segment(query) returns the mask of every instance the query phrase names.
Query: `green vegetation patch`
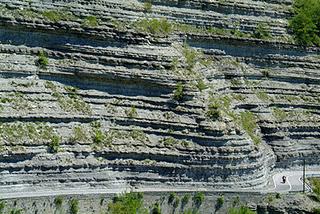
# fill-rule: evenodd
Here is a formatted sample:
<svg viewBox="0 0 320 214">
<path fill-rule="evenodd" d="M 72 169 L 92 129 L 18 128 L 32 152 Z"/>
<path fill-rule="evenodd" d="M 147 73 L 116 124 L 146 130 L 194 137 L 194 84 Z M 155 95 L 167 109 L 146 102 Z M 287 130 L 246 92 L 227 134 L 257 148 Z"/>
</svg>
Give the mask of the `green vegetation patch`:
<svg viewBox="0 0 320 214">
<path fill-rule="evenodd" d="M 152 12 L 152 5 L 151 1 L 146 1 L 145 3 L 144 1 L 143 8 L 146 13 L 147 12 Z"/>
<path fill-rule="evenodd" d="M 130 109 L 126 109 L 125 111 L 126 115 L 130 118 L 135 118 L 139 115 L 138 114 L 137 110 L 135 106 L 131 106 Z"/>
<path fill-rule="evenodd" d="M 44 69 L 46 69 L 49 63 L 49 61 L 46 53 L 43 50 L 39 52 L 38 55 L 38 59 L 36 60 L 36 64 L 39 68 Z"/>
<path fill-rule="evenodd" d="M 71 21 L 76 20 L 76 17 L 70 12 L 62 10 L 47 10 L 43 12 L 42 15 L 45 19 L 52 22 L 67 21 Z"/>
<path fill-rule="evenodd" d="M 251 210 L 247 207 L 246 206 L 242 206 L 240 207 L 234 207 L 228 210 L 228 214 L 255 214 L 257 213 Z"/>
<path fill-rule="evenodd" d="M 70 141 L 74 143 L 85 142 L 89 140 L 90 138 L 89 134 L 85 127 L 83 126 L 76 126 L 73 128 L 73 132 L 71 138 L 70 136 Z"/>
<path fill-rule="evenodd" d="M 205 199 L 205 194 L 202 192 L 197 192 L 193 197 L 193 201 L 196 206 L 196 207 L 200 207 L 203 203 Z"/>
<path fill-rule="evenodd" d="M 0 124 L 0 139 L 9 143 L 22 142 L 26 141 L 31 142 L 48 142 L 50 143 L 54 141 L 58 137 L 53 128 L 48 125 L 44 123 L 4 123 Z"/>
<path fill-rule="evenodd" d="M 294 11 L 294 16 L 290 21 L 289 25 L 292 30 L 294 34 L 295 39 L 298 44 L 310 46 L 311 45 L 315 45 L 320 46 L 320 0 L 295 0 L 293 5 Z"/>
<path fill-rule="evenodd" d="M 0 104 L 8 104 L 14 109 L 18 111 L 28 110 L 32 109 L 32 108 L 29 101 L 28 97 L 24 94 L 19 92 L 14 92 L 16 93 L 10 93 L 8 97 L 0 97 Z"/>
<path fill-rule="evenodd" d="M 63 197 L 62 196 L 58 196 L 54 199 L 54 203 L 57 208 L 61 208 L 63 201 Z"/>
<path fill-rule="evenodd" d="M 144 214 L 149 212 L 143 207 L 143 193 L 136 193 L 130 192 L 132 193 L 127 193 L 114 197 L 112 202 L 108 204 L 108 213 L 113 214 Z"/>
<path fill-rule="evenodd" d="M 181 83 L 179 82 L 176 86 L 176 87 L 173 94 L 173 98 L 178 101 L 181 101 L 183 98 L 185 94 L 185 86 Z"/>
<path fill-rule="evenodd" d="M 313 192 L 315 193 L 319 201 L 320 201 L 320 178 L 310 178 L 310 184 L 311 182 Z"/>
<path fill-rule="evenodd" d="M 252 140 L 256 145 L 260 143 L 261 143 L 262 140 L 261 137 L 256 134 L 256 131 L 258 127 L 257 122 L 257 118 L 255 114 L 251 112 L 247 111 L 240 113 L 239 121 L 242 127 L 250 137 Z"/>
<path fill-rule="evenodd" d="M 281 122 L 285 120 L 288 116 L 287 112 L 286 112 L 283 110 L 279 108 L 273 108 L 272 110 L 272 114 L 276 119 L 277 121 Z"/>
<path fill-rule="evenodd" d="M 99 22 L 96 16 L 87 16 L 89 17 L 85 17 L 82 22 L 82 26 L 89 27 L 95 27 L 99 26 Z"/>
<path fill-rule="evenodd" d="M 156 36 L 167 36 L 173 31 L 171 22 L 164 18 L 158 19 L 153 18 L 155 19 L 143 19 L 136 21 L 133 25 L 136 31 L 139 32 L 143 31 L 141 32 L 149 33 Z"/>
<path fill-rule="evenodd" d="M 76 199 L 72 199 L 70 202 L 70 214 L 78 214 L 79 212 L 79 201 Z"/>
<path fill-rule="evenodd" d="M 270 33 L 270 29 L 268 25 L 264 23 L 259 23 L 257 26 L 256 30 L 255 28 L 254 37 L 256 38 L 266 40 L 272 38 L 272 37 Z"/>
<path fill-rule="evenodd" d="M 52 96 L 56 98 L 59 105 L 61 109 L 67 112 L 78 112 L 89 115 L 92 113 L 90 106 L 90 105 L 83 100 L 82 96 L 78 95 L 78 91 L 77 88 L 69 86 L 64 87 L 64 89 L 68 94 L 66 95 L 60 92 L 58 86 L 51 82 L 47 81 L 44 86 L 52 91 Z"/>
</svg>

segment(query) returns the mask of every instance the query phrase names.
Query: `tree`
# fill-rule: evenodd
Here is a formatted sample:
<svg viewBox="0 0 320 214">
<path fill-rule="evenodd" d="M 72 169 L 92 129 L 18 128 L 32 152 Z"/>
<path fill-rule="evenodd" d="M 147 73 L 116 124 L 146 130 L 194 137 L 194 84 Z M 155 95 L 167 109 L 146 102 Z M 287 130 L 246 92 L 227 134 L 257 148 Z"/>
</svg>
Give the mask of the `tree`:
<svg viewBox="0 0 320 214">
<path fill-rule="evenodd" d="M 294 34 L 295 39 L 298 44 L 305 45 L 309 46 L 314 45 L 320 46 L 320 0 L 295 0 L 293 8 L 294 8 L 294 17 L 290 21 L 290 27 Z"/>
</svg>

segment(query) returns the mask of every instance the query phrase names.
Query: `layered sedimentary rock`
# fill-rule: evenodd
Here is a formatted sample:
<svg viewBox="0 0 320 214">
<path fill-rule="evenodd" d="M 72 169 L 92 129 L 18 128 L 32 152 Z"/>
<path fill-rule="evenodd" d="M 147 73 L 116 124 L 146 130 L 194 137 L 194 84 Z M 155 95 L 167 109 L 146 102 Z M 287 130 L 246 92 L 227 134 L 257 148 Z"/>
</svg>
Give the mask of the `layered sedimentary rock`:
<svg viewBox="0 0 320 214">
<path fill-rule="evenodd" d="M 1 1 L 0 14 L 0 64 L 0 133 L 1 141 L 0 169 L 1 175 L 0 184 L 3 191 L 12 191 L 12 187 L 24 189 L 53 189 L 76 187 L 106 187 L 119 188 L 135 186 L 164 188 L 172 185 L 179 187 L 232 188 L 260 188 L 266 184 L 270 170 L 274 167 L 288 167 L 299 164 L 303 157 L 311 164 L 317 164 L 320 158 L 319 127 L 319 49 L 299 47 L 293 43 L 288 31 L 288 19 L 291 15 L 291 1 L 153 1 L 151 6 L 144 2 L 103 0 L 87 1 Z"/>
</svg>

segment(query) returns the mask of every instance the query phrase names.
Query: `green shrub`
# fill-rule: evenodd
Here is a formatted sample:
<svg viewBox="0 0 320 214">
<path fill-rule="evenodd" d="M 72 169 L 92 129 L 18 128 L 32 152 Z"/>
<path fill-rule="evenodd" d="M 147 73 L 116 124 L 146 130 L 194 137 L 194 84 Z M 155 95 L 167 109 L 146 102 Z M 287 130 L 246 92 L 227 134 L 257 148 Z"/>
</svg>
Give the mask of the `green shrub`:
<svg viewBox="0 0 320 214">
<path fill-rule="evenodd" d="M 232 208 L 228 210 L 228 214 L 256 214 L 256 212 L 252 211 L 247 207 L 243 206 L 239 207 L 241 208 Z"/>
<path fill-rule="evenodd" d="M 221 114 L 218 108 L 218 105 L 215 103 L 211 103 L 208 107 L 208 109 L 206 113 L 206 116 L 213 120 L 218 120 L 221 116 Z"/>
<path fill-rule="evenodd" d="M 143 31 L 144 32 L 149 33 L 156 36 L 168 36 L 172 31 L 172 25 L 167 19 L 161 18 L 163 19 L 143 19 L 135 22 L 134 26 L 137 32 Z"/>
<path fill-rule="evenodd" d="M 217 198 L 217 208 L 221 208 L 223 206 L 224 202 L 224 198 L 225 197 L 221 196 Z"/>
<path fill-rule="evenodd" d="M 143 7 L 145 12 L 151 12 L 152 10 L 152 3 L 150 1 L 146 1 L 145 3 L 144 1 Z"/>
<path fill-rule="evenodd" d="M 10 212 L 10 214 L 23 214 L 23 210 L 21 209 L 11 209 Z"/>
<path fill-rule="evenodd" d="M 98 129 L 94 131 L 93 142 L 96 144 L 101 144 L 105 141 L 106 137 L 104 133 L 99 129 Z"/>
<path fill-rule="evenodd" d="M 168 200 L 168 204 L 172 204 L 177 196 L 176 193 L 172 192 L 173 193 L 170 193 Z"/>
<path fill-rule="evenodd" d="M 254 33 L 254 37 L 260 39 L 267 39 L 271 38 L 271 36 L 269 32 L 270 30 L 267 24 L 265 24 L 259 23 L 257 26 L 257 27 Z"/>
<path fill-rule="evenodd" d="M 70 213 L 73 214 L 78 214 L 79 210 L 79 201 L 76 199 L 72 199 L 70 202 Z"/>
<path fill-rule="evenodd" d="M 240 204 L 240 197 L 238 196 L 236 197 L 235 197 L 232 203 L 233 208 L 234 207 Z"/>
<path fill-rule="evenodd" d="M 186 44 L 184 45 L 183 54 L 186 61 L 187 66 L 187 70 L 191 71 L 193 69 L 197 62 L 199 58 L 199 56 L 197 55 L 199 55 L 197 51 L 191 48 L 187 45 Z"/>
<path fill-rule="evenodd" d="M 270 97 L 269 96 L 266 92 L 260 91 L 256 93 L 256 96 L 261 100 L 266 102 L 270 100 Z"/>
<path fill-rule="evenodd" d="M 88 134 L 84 127 L 80 126 L 77 126 L 73 128 L 73 133 L 71 137 L 70 136 L 70 141 L 74 143 L 79 142 L 84 142 L 88 140 L 89 138 Z"/>
<path fill-rule="evenodd" d="M 134 118 L 138 116 L 137 110 L 136 110 L 135 106 L 131 106 L 131 108 L 130 109 L 125 111 L 126 115 L 130 118 Z"/>
<path fill-rule="evenodd" d="M 145 211 L 143 207 L 142 208 L 143 202 L 143 194 L 141 193 L 128 193 L 114 197 L 113 202 L 108 205 L 108 213 L 111 214 L 136 214 L 145 213 Z"/>
<path fill-rule="evenodd" d="M 250 137 L 255 144 L 257 144 L 261 143 L 261 139 L 260 136 L 256 135 L 255 132 L 258 127 L 257 123 L 257 119 L 256 115 L 251 112 L 247 111 L 240 113 L 240 123 L 242 127 Z"/>
<path fill-rule="evenodd" d="M 311 183 L 313 192 L 317 195 L 319 202 L 320 200 L 320 178 L 312 178 L 310 179 Z"/>
<path fill-rule="evenodd" d="M 44 51 L 40 51 L 38 54 L 38 58 L 36 62 L 36 65 L 41 68 L 43 69 L 47 68 L 47 67 L 49 63 L 49 61 L 47 56 L 45 52 Z"/>
<path fill-rule="evenodd" d="M 312 210 L 312 214 L 320 214 L 320 208 L 315 208 Z"/>
<path fill-rule="evenodd" d="M 84 19 L 82 23 L 82 26 L 89 27 L 97 27 L 99 24 L 97 17 L 93 16 L 89 16 L 85 18 Z"/>
<path fill-rule="evenodd" d="M 6 202 L 2 201 L 0 201 L 0 214 L 4 214 L 4 210 L 6 205 Z"/>
<path fill-rule="evenodd" d="M 180 82 L 176 85 L 176 89 L 174 91 L 173 98 L 178 101 L 181 101 L 182 100 L 184 96 L 184 92 L 185 86 L 181 83 Z"/>
<path fill-rule="evenodd" d="M 55 153 L 57 153 L 59 151 L 60 143 L 60 139 L 62 139 L 58 136 L 57 135 L 53 135 L 51 138 L 51 143 L 50 141 L 49 148 L 50 152 Z"/>
<path fill-rule="evenodd" d="M 197 192 L 193 197 L 193 201 L 196 206 L 199 207 L 201 206 L 204 201 L 205 197 L 205 194 L 202 192 Z"/>
<path fill-rule="evenodd" d="M 288 116 L 287 112 L 286 112 L 283 110 L 279 108 L 273 108 L 272 110 L 272 114 L 276 119 L 277 120 L 281 122 L 285 120 Z"/>
<path fill-rule="evenodd" d="M 159 204 L 160 203 L 155 203 L 151 211 L 151 214 L 161 214 L 161 208 Z"/>
<path fill-rule="evenodd" d="M 63 201 L 63 197 L 61 196 L 59 196 L 55 198 L 54 203 L 57 208 L 60 208 L 62 205 Z"/>
<path fill-rule="evenodd" d="M 189 194 L 185 194 L 182 199 L 181 201 L 182 207 L 185 207 L 188 203 L 191 197 L 191 195 Z"/>
<path fill-rule="evenodd" d="M 320 8 L 320 0 L 295 0 L 293 8 L 294 8 L 294 17 L 290 20 L 289 25 L 293 32 L 295 39 L 298 44 L 305 45 L 315 45 L 320 46 L 320 12 L 319 14 Z"/>
<path fill-rule="evenodd" d="M 178 196 L 177 195 L 173 203 L 173 206 L 175 209 L 179 206 L 180 200 Z"/>
<path fill-rule="evenodd" d="M 208 87 L 203 80 L 198 80 L 197 83 L 196 87 L 197 87 L 200 92 L 208 88 Z"/>
<path fill-rule="evenodd" d="M 66 21 L 72 21 L 76 19 L 76 17 L 71 13 L 67 11 L 57 10 L 47 10 L 42 13 L 42 15 L 45 19 L 53 22 Z"/>
</svg>

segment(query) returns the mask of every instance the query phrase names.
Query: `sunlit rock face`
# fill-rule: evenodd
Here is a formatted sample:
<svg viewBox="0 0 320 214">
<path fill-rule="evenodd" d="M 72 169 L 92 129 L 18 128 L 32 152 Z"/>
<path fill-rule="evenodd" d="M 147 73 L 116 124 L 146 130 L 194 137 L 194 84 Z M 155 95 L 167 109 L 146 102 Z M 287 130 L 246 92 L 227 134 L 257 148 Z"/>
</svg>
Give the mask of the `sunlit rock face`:
<svg viewBox="0 0 320 214">
<path fill-rule="evenodd" d="M 124 189 L 133 187 L 140 188 L 196 188 L 217 189 L 243 188 L 258 189 L 266 185 L 270 172 L 274 167 L 285 168 L 300 165 L 304 158 L 309 165 L 318 164 L 320 160 L 319 121 L 320 66 L 319 49 L 296 46 L 288 32 L 288 20 L 291 15 L 291 1 L 270 0 L 260 1 L 208 1 L 202 0 L 178 1 L 156 0 L 150 5 L 140 1 L 129 0 L 55 1 L 10 1 L 0 0 L 0 149 L 0 186 L 5 193 L 14 189 L 31 190 L 77 188 L 105 188 Z"/>
</svg>

